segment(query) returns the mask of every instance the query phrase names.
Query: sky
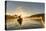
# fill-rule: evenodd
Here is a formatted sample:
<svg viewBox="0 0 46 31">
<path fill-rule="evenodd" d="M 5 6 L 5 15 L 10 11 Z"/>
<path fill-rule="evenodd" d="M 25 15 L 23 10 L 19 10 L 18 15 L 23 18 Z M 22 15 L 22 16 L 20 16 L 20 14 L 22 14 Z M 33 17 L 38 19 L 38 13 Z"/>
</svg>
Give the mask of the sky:
<svg viewBox="0 0 46 31">
<path fill-rule="evenodd" d="M 44 13 L 44 3 L 40 3 L 28 2 L 21 2 L 11 1 L 7 1 L 7 7 L 6 14 L 13 15 L 17 14 L 18 15 L 27 16 L 31 15 L 36 14 Z"/>
</svg>

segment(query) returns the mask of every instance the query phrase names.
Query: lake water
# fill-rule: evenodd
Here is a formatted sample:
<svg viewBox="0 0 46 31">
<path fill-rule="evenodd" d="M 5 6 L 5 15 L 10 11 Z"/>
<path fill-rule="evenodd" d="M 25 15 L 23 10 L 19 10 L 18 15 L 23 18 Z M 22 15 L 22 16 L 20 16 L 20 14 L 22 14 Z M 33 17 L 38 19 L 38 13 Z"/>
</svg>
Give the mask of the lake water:
<svg viewBox="0 0 46 31">
<path fill-rule="evenodd" d="M 35 20 L 28 18 L 23 18 L 21 26 L 20 25 L 17 20 L 18 19 L 10 19 L 6 20 L 7 22 L 6 21 L 7 27 L 7 29 L 10 30 L 22 29 L 29 29 L 38 28 L 42 28 L 41 25 L 40 20 Z"/>
</svg>

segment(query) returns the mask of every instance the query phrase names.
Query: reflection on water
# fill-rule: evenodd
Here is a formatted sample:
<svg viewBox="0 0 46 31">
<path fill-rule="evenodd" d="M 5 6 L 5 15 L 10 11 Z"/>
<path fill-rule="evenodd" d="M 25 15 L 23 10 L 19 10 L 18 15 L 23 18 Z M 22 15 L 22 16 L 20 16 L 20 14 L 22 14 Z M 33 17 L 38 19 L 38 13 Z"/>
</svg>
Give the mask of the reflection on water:
<svg viewBox="0 0 46 31">
<path fill-rule="evenodd" d="M 24 18 L 22 22 L 22 23 L 21 27 L 20 25 L 17 20 L 18 19 L 10 19 L 6 20 L 7 22 L 6 21 L 7 27 L 7 29 L 13 29 L 11 30 L 20 29 L 25 29 L 36 28 L 41 28 L 41 25 L 40 20 L 33 20 L 29 18 L 24 19 L 26 18 Z"/>
</svg>

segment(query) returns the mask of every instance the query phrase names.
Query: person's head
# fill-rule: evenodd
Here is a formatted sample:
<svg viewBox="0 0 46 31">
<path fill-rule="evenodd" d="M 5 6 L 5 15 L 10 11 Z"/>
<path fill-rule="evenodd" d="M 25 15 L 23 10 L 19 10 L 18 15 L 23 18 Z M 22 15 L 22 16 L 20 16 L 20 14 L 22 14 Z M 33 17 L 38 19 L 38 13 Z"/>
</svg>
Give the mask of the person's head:
<svg viewBox="0 0 46 31">
<path fill-rule="evenodd" d="M 19 19 L 21 16 L 20 14 Z"/>
</svg>

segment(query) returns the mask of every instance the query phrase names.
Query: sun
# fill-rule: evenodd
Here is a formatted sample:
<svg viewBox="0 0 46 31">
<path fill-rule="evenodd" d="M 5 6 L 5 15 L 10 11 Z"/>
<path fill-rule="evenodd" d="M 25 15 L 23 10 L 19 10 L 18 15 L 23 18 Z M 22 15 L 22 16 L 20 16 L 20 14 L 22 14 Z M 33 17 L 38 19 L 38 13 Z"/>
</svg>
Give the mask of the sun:
<svg viewBox="0 0 46 31">
<path fill-rule="evenodd" d="M 27 15 L 22 8 L 23 7 L 19 7 L 17 8 L 16 9 L 15 14 L 19 16 L 21 15 L 21 17 L 23 17 L 27 16 Z"/>
</svg>

